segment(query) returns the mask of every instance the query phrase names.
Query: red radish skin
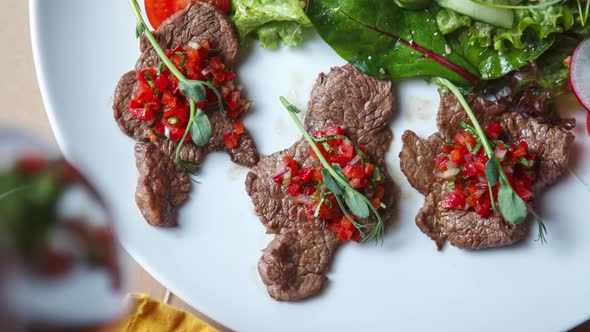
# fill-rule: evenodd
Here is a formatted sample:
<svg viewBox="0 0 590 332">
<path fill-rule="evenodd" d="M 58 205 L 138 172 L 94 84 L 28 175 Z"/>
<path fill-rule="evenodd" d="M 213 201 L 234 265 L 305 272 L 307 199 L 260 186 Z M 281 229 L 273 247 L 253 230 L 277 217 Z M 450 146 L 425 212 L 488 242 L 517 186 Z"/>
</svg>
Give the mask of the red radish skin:
<svg viewBox="0 0 590 332">
<path fill-rule="evenodd" d="M 569 81 L 571 89 L 578 100 L 583 107 L 590 112 L 590 37 L 580 42 L 574 51 L 572 56 L 569 73 Z"/>
</svg>

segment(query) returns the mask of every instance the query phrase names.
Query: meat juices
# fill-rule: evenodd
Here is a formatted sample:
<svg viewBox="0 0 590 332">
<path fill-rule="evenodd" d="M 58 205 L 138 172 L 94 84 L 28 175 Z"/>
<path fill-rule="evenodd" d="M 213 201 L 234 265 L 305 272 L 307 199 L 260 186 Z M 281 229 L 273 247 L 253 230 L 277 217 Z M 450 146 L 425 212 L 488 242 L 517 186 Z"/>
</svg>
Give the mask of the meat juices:
<svg viewBox="0 0 590 332">
<path fill-rule="evenodd" d="M 462 121 L 469 122 L 468 116 L 456 98 L 450 93 L 442 93 L 437 123 L 439 131 L 426 139 L 421 139 L 413 131 L 407 131 L 402 135 L 403 146 L 400 156 L 401 169 L 412 186 L 425 196 L 425 203 L 416 216 L 416 223 L 422 232 L 435 241 L 440 251 L 446 239 L 454 246 L 465 249 L 478 249 L 498 247 L 512 244 L 524 238 L 527 233 L 526 223 L 515 225 L 504 220 L 500 217 L 483 218 L 473 210 L 449 210 L 442 208 L 441 204 L 446 188 L 444 181 L 436 178 L 434 174 L 435 158 L 440 154 L 443 143 L 452 142 L 454 135 L 462 129 L 460 125 Z M 507 112 L 504 107 L 479 97 L 469 96 L 467 99 L 482 126 L 491 123 L 499 123 L 504 129 L 505 142 L 509 144 L 523 140 L 528 143 L 529 151 L 537 155 L 537 179 L 544 185 L 551 185 L 564 173 L 568 164 L 568 149 L 574 139 L 574 135 L 556 126 L 542 123 L 533 118 L 526 118 L 515 112 Z"/>
<path fill-rule="evenodd" d="M 134 149 L 139 176 L 136 191 L 136 202 L 147 222 L 152 225 L 168 227 L 177 225 L 177 209 L 187 200 L 191 185 L 190 177 L 174 162 L 174 155 L 178 142 L 160 139 L 150 143 L 150 123 L 138 119 L 127 111 L 134 92 L 137 88 L 136 72 L 144 68 L 157 66 L 161 61 L 144 35 L 141 40 L 140 49 L 142 53 L 136 65 L 136 69 L 123 75 L 116 88 L 113 106 L 114 117 L 123 133 L 139 141 Z M 175 14 L 163 23 L 153 34 L 163 49 L 174 49 L 180 45 L 199 44 L 207 39 L 213 48 L 219 51 L 225 64 L 231 67 L 237 62 L 239 43 L 232 26 L 225 14 L 215 6 L 207 3 L 193 1 L 184 9 Z M 246 166 L 253 166 L 259 159 L 253 140 L 247 132 L 241 135 L 238 147 L 230 149 L 226 147 L 223 139 L 224 133 L 234 130 L 232 119 L 215 110 L 207 113 L 212 126 L 212 137 L 206 146 L 200 148 L 191 142 L 184 143 L 181 155 L 184 160 L 194 163 L 201 163 L 208 152 L 226 151 L 233 162 Z"/>
<path fill-rule="evenodd" d="M 335 234 L 327 230 L 323 223 L 308 220 L 303 206 L 296 203 L 286 191 L 286 187 L 270 179 L 277 168 L 282 165 L 284 156 L 290 156 L 304 167 L 314 167 L 319 165 L 318 161 L 310 156 L 308 142 L 301 139 L 288 149 L 263 157 L 247 176 L 246 189 L 251 198 L 257 213 L 268 232 L 276 235 L 263 252 L 258 268 L 262 280 L 266 285 L 270 296 L 279 301 L 295 301 L 315 295 L 324 287 L 327 281 L 325 274 L 329 268 L 334 254 L 340 243 Z M 394 112 L 394 98 L 391 82 L 374 79 L 360 72 L 351 65 L 333 68 L 328 75 L 320 74 L 312 91 L 305 123 L 306 129 L 311 132 L 333 125 L 339 125 L 345 128 L 347 136 L 356 143 L 364 145 L 373 161 L 382 169 L 386 178 L 383 202 L 388 207 L 380 212 L 385 224 L 392 215 L 394 200 L 394 187 L 384 165 L 384 157 L 392 140 L 392 134 L 388 126 Z"/>
</svg>

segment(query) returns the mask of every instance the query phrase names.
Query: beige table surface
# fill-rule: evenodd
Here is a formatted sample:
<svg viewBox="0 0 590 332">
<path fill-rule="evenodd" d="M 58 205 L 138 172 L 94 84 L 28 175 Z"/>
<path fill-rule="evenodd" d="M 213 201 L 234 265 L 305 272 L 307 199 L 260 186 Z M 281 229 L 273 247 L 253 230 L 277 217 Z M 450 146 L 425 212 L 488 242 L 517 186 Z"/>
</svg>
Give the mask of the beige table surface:
<svg viewBox="0 0 590 332">
<path fill-rule="evenodd" d="M 2 48 L 0 55 L 0 64 L 2 64 L 2 80 L 0 80 L 0 99 L 3 105 L 0 111 L 0 129 L 7 128 L 16 128 L 46 141 L 51 145 L 58 147 L 44 110 L 34 71 L 29 31 L 28 16 L 28 0 L 2 0 L 2 9 L 0 9 L 0 41 Z M 139 266 L 132 258 L 125 254 L 123 263 L 128 266 L 128 276 L 130 291 L 145 293 L 156 299 L 163 300 L 167 290 Z M 210 323 L 215 327 L 221 330 L 227 330 L 222 326 L 210 320 L 171 294 L 168 303 L 190 312 Z"/>
</svg>

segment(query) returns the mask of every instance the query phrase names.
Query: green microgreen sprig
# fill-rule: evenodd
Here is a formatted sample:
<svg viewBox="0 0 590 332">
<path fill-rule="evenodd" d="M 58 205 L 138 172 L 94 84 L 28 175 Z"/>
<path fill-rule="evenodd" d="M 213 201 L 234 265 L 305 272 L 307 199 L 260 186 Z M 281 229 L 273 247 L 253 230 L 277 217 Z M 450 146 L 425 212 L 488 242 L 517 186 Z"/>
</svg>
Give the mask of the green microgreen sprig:
<svg viewBox="0 0 590 332">
<path fill-rule="evenodd" d="M 144 34 L 164 64 L 179 81 L 178 87 L 182 91 L 189 101 L 189 120 L 187 126 L 175 152 L 175 161 L 182 169 L 188 173 L 196 173 L 198 169 L 198 163 L 182 160 L 180 154 L 189 131 L 193 141 L 197 146 L 203 146 L 207 144 L 212 135 L 212 127 L 208 117 L 204 111 L 196 107 L 196 103 L 200 103 L 206 101 L 206 93 L 205 86 L 209 88 L 216 94 L 219 105 L 219 109 L 223 112 L 224 110 L 220 92 L 212 83 L 206 81 L 190 80 L 173 64 L 159 44 L 147 26 L 143 18 L 141 10 L 136 0 L 128 0 L 131 6 L 137 19 L 136 33 L 137 39 Z M 158 65 L 158 72 L 161 72 L 162 67 Z"/>
<path fill-rule="evenodd" d="M 500 182 L 500 186 L 498 192 L 497 204 L 504 219 L 509 222 L 515 224 L 520 224 L 525 220 L 529 212 L 535 217 L 538 225 L 538 238 L 542 243 L 546 243 L 546 228 L 541 217 L 527 204 L 521 198 L 512 187 L 499 161 L 495 155 L 491 144 L 475 115 L 458 87 L 446 79 L 438 77 L 437 82 L 441 85 L 449 89 L 455 96 L 466 112 L 472 124 L 474 131 L 482 145 L 489 160 L 486 164 L 486 176 L 488 183 L 488 189 Z M 490 200 L 494 203 L 493 197 L 490 190 Z M 494 212 L 497 216 L 499 212 L 494 209 Z"/>
<path fill-rule="evenodd" d="M 359 192 L 351 186 L 342 173 L 339 165 L 329 163 L 317 146 L 315 141 L 305 128 L 297 116 L 301 111 L 289 102 L 284 97 L 280 97 L 281 102 L 289 112 L 291 117 L 300 131 L 303 135 L 314 152 L 322 165 L 322 176 L 324 180 L 324 185 L 333 193 L 340 208 L 344 214 L 360 233 L 363 242 L 373 240 L 377 240 L 382 238 L 384 231 L 384 227 L 382 219 L 378 211 L 367 197 Z M 370 217 L 371 213 L 375 216 L 376 222 L 372 224 L 363 225 L 354 220 L 348 211 L 360 218 L 366 218 Z M 368 234 L 363 230 L 373 225 L 373 229 Z"/>
<path fill-rule="evenodd" d="M 581 0 L 577 0 L 578 14 L 579 12 L 580 19 L 580 23 L 582 27 L 586 27 L 585 26 L 587 22 L 590 14 L 590 0 L 586 0 L 586 5 L 584 8 L 581 3 L 582 2 Z"/>
</svg>

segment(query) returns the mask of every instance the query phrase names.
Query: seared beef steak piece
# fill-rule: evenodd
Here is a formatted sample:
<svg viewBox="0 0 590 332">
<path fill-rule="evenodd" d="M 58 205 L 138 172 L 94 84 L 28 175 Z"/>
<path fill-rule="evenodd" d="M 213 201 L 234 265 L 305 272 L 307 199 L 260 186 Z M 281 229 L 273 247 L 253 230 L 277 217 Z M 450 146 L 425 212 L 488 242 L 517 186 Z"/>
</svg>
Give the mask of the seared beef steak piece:
<svg viewBox="0 0 590 332">
<path fill-rule="evenodd" d="M 440 154 L 443 143 L 452 142 L 455 134 L 462 129 L 460 125 L 462 121 L 469 122 L 466 113 L 452 93 L 443 93 L 437 120 L 439 131 L 425 140 L 420 138 L 412 131 L 407 131 L 402 135 L 403 146 L 400 156 L 401 168 L 411 185 L 425 196 L 425 204 L 416 217 L 416 223 L 422 231 L 435 241 L 440 251 L 446 238 L 456 247 L 467 249 L 478 249 L 504 246 L 512 244 L 524 238 L 528 227 L 524 224 L 515 225 L 497 217 L 484 218 L 472 210 L 446 210 L 440 204 L 448 189 L 443 180 L 434 177 L 435 158 Z M 530 152 L 536 155 L 537 178 L 545 185 L 553 183 L 566 169 L 568 162 L 568 149 L 574 138 L 572 134 L 556 126 L 541 123 L 533 118 L 526 118 L 515 112 L 506 112 L 503 107 L 479 97 L 470 96 L 467 99 L 482 126 L 491 123 L 498 123 L 504 128 L 505 140 L 508 144 L 527 141 Z"/>
<path fill-rule="evenodd" d="M 145 37 L 141 41 L 141 55 L 136 65 L 136 69 L 123 75 L 116 88 L 113 105 L 114 117 L 123 133 L 139 141 L 135 149 L 136 162 L 139 173 L 136 195 L 137 204 L 148 223 L 155 226 L 176 226 L 177 208 L 187 200 L 191 185 L 188 177 L 174 161 L 176 143 L 160 138 L 150 143 L 150 138 L 154 136 L 150 127 L 151 123 L 137 119 L 128 109 L 138 85 L 136 73 L 144 68 L 157 66 L 161 61 Z M 239 44 L 235 33 L 225 14 L 213 5 L 193 0 L 185 9 L 180 11 L 167 20 L 153 33 L 163 49 L 173 49 L 181 45 L 188 46 L 206 41 L 210 42 L 212 48 L 218 51 L 227 66 L 233 66 L 237 60 Z M 212 137 L 207 145 L 201 149 L 191 142 L 185 142 L 182 155 L 191 151 L 188 161 L 198 163 L 202 161 L 207 152 L 226 151 L 233 162 L 246 166 L 253 166 L 259 159 L 252 137 L 246 132 L 240 135 L 238 146 L 234 148 L 227 148 L 223 138 L 226 133 L 233 131 L 234 123 L 230 117 L 221 113 L 216 107 L 212 107 L 207 113 L 212 126 Z"/>
<path fill-rule="evenodd" d="M 335 251 L 341 242 L 336 235 L 328 230 L 323 222 L 313 222 L 308 220 L 303 206 L 296 203 L 288 193 L 286 187 L 273 181 L 272 176 L 283 163 L 283 157 L 290 156 L 303 167 L 312 167 L 319 166 L 319 161 L 310 156 L 308 143 L 302 139 L 288 149 L 263 157 L 247 176 L 246 189 L 252 200 L 257 214 L 269 233 L 278 234 L 264 250 L 258 265 L 259 272 L 271 296 L 277 300 L 286 301 L 293 301 L 309 297 L 318 293 L 324 286 L 327 280 L 325 274 L 329 268 Z M 385 223 L 390 219 L 394 202 L 393 183 L 385 170 L 384 155 L 391 142 L 392 134 L 388 127 L 394 111 L 394 99 L 391 83 L 374 79 L 363 74 L 350 65 L 334 68 L 327 75 L 321 74 L 312 91 L 305 123 L 308 131 L 312 132 L 330 125 L 339 125 L 345 128 L 347 136 L 358 143 L 363 144 L 367 147 L 370 157 L 380 167 L 386 178 L 383 202 L 388 208 L 380 211 Z"/>
<path fill-rule="evenodd" d="M 177 208 L 187 200 L 191 185 L 191 181 L 188 175 L 174 162 L 174 157 L 178 143 L 167 140 L 161 140 L 156 142 L 136 143 L 135 148 L 136 163 L 139 174 L 135 196 L 136 202 L 147 222 L 151 225 L 155 226 L 170 227 L 177 226 Z M 203 150 L 195 145 L 184 145 L 180 154 L 182 159 L 191 162 L 197 162 L 202 159 Z"/>
<path fill-rule="evenodd" d="M 314 86 L 308 106 L 308 114 L 305 120 L 305 124 L 308 130 L 312 132 L 333 125 L 341 125 L 345 127 L 350 138 L 366 147 L 369 153 L 378 163 L 382 163 L 385 154 L 388 150 L 392 139 L 392 134 L 388 126 L 394 111 L 392 89 L 391 84 L 375 80 L 357 70 L 353 69 L 352 65 L 347 65 L 343 67 L 333 68 L 328 75 L 322 73 Z"/>
</svg>

